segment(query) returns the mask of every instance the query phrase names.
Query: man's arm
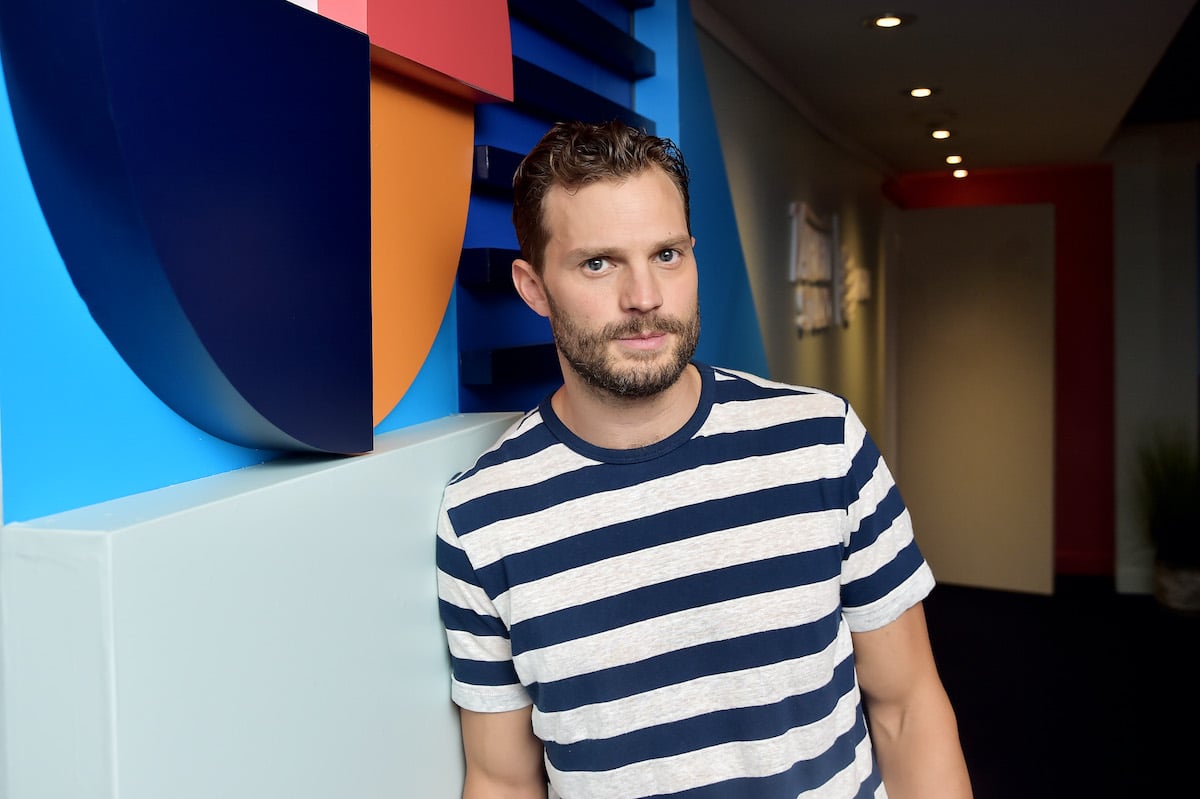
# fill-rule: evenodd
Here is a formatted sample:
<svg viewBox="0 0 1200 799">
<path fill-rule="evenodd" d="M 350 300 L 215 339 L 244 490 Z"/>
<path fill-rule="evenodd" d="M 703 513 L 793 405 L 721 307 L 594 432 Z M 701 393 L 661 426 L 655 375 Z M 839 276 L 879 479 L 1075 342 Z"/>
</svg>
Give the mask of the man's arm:
<svg viewBox="0 0 1200 799">
<path fill-rule="evenodd" d="M 877 630 L 853 634 L 856 666 L 870 724 L 873 742 L 885 785 L 891 799 L 967 799 L 973 795 L 959 739 L 955 715 L 937 672 L 931 649 L 922 605 L 918 604 L 891 623 Z"/>
<path fill-rule="evenodd" d="M 460 709 L 461 726 L 466 766 L 463 799 L 546 799 L 547 784 L 543 766 L 543 747 L 532 731 L 531 706 L 514 711 L 494 713 L 480 713 Z"/>
</svg>

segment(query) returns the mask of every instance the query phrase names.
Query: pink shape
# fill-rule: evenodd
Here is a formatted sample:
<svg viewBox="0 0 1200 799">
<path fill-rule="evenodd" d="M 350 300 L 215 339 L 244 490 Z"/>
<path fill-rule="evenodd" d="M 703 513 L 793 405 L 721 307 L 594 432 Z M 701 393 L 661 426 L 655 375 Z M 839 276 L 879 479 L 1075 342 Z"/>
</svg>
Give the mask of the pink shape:
<svg viewBox="0 0 1200 799">
<path fill-rule="evenodd" d="M 363 32 L 367 32 L 367 0 L 319 0 L 318 7 L 319 13 L 324 16 L 347 26 Z"/>
<path fill-rule="evenodd" d="M 513 99 L 513 88 L 509 18 L 506 0 L 318 0 L 319 14 L 367 33 L 373 47 L 373 57 L 378 57 L 389 67 L 479 101 Z M 449 85 L 448 77 L 461 86 Z"/>
</svg>

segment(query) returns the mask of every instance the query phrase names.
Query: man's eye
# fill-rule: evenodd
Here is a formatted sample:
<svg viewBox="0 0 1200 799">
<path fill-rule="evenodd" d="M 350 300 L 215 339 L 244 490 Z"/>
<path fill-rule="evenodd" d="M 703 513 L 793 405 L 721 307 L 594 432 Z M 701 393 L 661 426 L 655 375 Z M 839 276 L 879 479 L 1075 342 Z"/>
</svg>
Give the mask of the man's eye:
<svg viewBox="0 0 1200 799">
<path fill-rule="evenodd" d="M 659 260 L 666 263 L 671 263 L 679 258 L 680 254 L 677 250 L 671 249 L 663 250 L 659 255 Z"/>
<path fill-rule="evenodd" d="M 583 263 L 583 267 L 586 271 L 597 272 L 602 270 L 606 265 L 606 260 L 603 258 L 592 258 L 587 260 Z"/>
</svg>

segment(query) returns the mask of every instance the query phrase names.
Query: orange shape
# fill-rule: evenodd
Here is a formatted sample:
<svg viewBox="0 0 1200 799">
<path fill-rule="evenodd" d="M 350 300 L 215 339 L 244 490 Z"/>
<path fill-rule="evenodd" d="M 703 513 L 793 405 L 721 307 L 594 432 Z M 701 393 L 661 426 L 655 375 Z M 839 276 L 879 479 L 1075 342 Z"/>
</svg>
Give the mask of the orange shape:
<svg viewBox="0 0 1200 799">
<path fill-rule="evenodd" d="M 374 425 L 382 421 L 404 395 L 419 371 L 436 337 L 451 296 L 465 229 L 470 192 L 475 107 L 469 100 L 441 92 L 373 63 L 371 73 L 372 282 L 374 393 Z"/>
</svg>

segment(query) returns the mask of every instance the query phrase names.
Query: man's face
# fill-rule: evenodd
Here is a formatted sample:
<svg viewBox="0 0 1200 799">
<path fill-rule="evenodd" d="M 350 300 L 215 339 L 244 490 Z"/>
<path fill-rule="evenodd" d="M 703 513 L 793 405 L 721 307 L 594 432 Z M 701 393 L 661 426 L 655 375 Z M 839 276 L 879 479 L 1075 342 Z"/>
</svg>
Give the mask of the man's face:
<svg viewBox="0 0 1200 799">
<path fill-rule="evenodd" d="M 545 197 L 544 218 L 550 237 L 545 249 L 542 281 L 549 317 L 560 356 L 570 370 L 592 388 L 614 397 L 650 397 L 674 385 L 694 353 L 699 335 L 697 276 L 692 237 L 688 234 L 681 195 L 664 171 L 654 168 L 622 181 L 601 181 L 570 191 L 556 185 Z"/>
</svg>

